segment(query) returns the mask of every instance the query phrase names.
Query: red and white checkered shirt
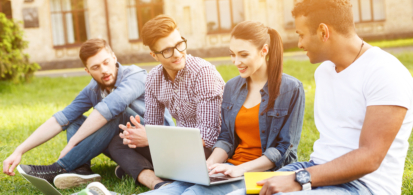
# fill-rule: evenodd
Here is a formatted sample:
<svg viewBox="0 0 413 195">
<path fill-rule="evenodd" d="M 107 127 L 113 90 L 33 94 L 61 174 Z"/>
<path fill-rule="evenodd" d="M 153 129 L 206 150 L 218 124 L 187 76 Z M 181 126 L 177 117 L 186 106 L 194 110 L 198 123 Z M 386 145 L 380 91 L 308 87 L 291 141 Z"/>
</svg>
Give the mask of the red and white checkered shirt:
<svg viewBox="0 0 413 195">
<path fill-rule="evenodd" d="M 195 128 L 200 129 L 202 139 L 204 140 L 207 148 L 211 148 L 215 143 L 220 132 L 221 124 L 221 106 L 224 87 L 225 83 L 214 65 L 200 58 L 187 55 L 186 64 L 184 68 L 178 72 L 173 83 L 169 78 L 167 74 L 164 70 L 162 65 L 153 68 L 148 75 L 145 87 L 145 105 L 146 109 L 145 116 L 145 124 L 152 125 L 164 125 L 164 116 L 165 106 L 170 111 L 172 116 L 176 119 L 177 126 Z"/>
</svg>

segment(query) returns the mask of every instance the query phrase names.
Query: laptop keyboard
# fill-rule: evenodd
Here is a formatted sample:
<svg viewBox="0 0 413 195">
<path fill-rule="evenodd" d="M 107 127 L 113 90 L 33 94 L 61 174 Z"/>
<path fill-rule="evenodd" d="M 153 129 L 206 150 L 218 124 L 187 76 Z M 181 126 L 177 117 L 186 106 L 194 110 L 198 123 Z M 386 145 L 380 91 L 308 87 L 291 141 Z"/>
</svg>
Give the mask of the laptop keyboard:
<svg viewBox="0 0 413 195">
<path fill-rule="evenodd" d="M 230 178 L 220 177 L 210 177 L 210 182 L 212 183 L 213 182 L 224 181 L 229 179 Z"/>
</svg>

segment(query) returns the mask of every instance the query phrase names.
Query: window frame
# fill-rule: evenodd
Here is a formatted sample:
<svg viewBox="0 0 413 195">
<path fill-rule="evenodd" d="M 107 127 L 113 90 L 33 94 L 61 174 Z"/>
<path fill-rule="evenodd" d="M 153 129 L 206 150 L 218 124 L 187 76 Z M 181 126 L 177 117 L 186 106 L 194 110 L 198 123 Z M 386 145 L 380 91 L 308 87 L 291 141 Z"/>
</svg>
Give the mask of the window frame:
<svg viewBox="0 0 413 195">
<path fill-rule="evenodd" d="M 60 1 L 60 10 L 62 11 L 53 11 L 51 10 L 51 6 L 49 6 L 50 10 L 50 17 L 54 14 L 62 14 L 64 37 L 65 44 L 61 45 L 56 45 L 52 44 L 54 49 L 65 48 L 79 47 L 84 43 L 80 40 L 80 31 L 79 18 L 77 14 L 83 12 L 86 18 L 86 12 L 90 10 L 88 8 L 76 9 L 68 11 L 63 11 L 63 0 L 58 0 L 56 1 Z M 75 19 L 73 20 L 74 26 L 74 34 L 77 36 L 74 36 L 75 42 L 73 43 L 68 43 L 67 27 L 66 16 L 67 13 L 71 13 L 74 17 Z M 73 3 L 77 3 L 79 1 L 83 1 L 84 4 L 86 4 L 88 0 L 69 0 L 72 1 L 76 1 Z M 53 25 L 51 21 L 50 26 L 51 24 L 51 29 L 53 32 Z M 85 30 L 87 31 L 88 26 L 87 28 L 87 23 L 85 23 Z"/>
<path fill-rule="evenodd" d="M 371 20 L 362 20 L 362 10 L 361 5 L 362 7 L 361 1 L 363 0 L 356 0 L 358 3 L 358 7 L 359 21 L 354 23 L 357 23 L 355 24 L 364 23 L 381 22 L 385 22 L 387 17 L 386 18 L 386 13 L 384 13 L 385 15 L 384 19 L 376 20 L 374 18 L 374 2 L 373 0 L 369 0 L 370 2 L 370 8 L 371 16 Z M 386 9 L 385 5 L 384 8 L 385 9 Z M 385 2 L 385 0 L 382 1 Z"/>
<path fill-rule="evenodd" d="M 139 0 L 133 0 L 135 1 L 135 5 L 131 5 L 130 2 L 131 1 L 128 1 L 127 6 L 127 11 L 129 11 L 129 9 L 134 7 L 136 10 L 137 23 L 138 31 L 138 39 L 130 39 L 128 36 L 129 42 L 133 43 L 134 42 L 141 42 L 142 40 L 141 36 L 142 28 L 145 25 L 143 24 L 142 23 L 142 15 L 141 8 L 150 7 L 151 9 L 151 18 L 152 18 L 156 17 L 154 11 L 154 7 L 158 6 L 162 6 L 163 12 L 164 14 L 164 0 L 161 1 L 163 2 L 152 2 L 152 0 L 151 1 L 150 3 L 144 4 L 139 3 Z M 130 28 L 129 25 L 128 28 Z"/>
<path fill-rule="evenodd" d="M 4 1 L 0 0 L 0 12 L 4 14 L 5 14 L 6 18 L 11 19 L 14 17 L 12 16 L 13 14 L 11 3 L 12 3 L 11 0 L 5 0 L 5 2 L 8 1 L 10 2 L 10 5 L 11 15 L 7 15 L 3 12 L 2 7 L 3 2 Z"/>
<path fill-rule="evenodd" d="M 217 9 L 218 26 L 218 30 L 217 30 L 210 32 L 209 33 L 207 28 L 207 35 L 216 34 L 230 33 L 235 25 L 234 24 L 233 7 L 233 0 L 228 0 L 229 2 L 230 11 L 231 25 L 231 29 L 227 30 L 222 30 L 221 25 L 221 20 L 220 13 L 219 2 L 220 0 L 204 0 L 204 4 L 205 2 L 206 1 L 215 1 L 215 2 Z M 245 14 L 245 7 L 243 7 L 244 11 Z M 204 8 L 205 12 L 206 15 L 207 13 L 207 12 Z M 244 20 L 245 22 L 245 17 Z M 244 4 L 244 1 L 243 2 Z M 207 24 L 207 21 L 206 22 Z"/>
</svg>

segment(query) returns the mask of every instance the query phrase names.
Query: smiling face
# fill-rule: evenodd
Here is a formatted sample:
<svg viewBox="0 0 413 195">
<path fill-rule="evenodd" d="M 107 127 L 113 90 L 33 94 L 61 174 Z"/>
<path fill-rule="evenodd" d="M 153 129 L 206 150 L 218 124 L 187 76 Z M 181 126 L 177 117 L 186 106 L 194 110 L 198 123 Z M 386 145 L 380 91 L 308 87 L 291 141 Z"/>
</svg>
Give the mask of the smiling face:
<svg viewBox="0 0 413 195">
<path fill-rule="evenodd" d="M 230 51 L 231 59 L 234 65 L 236 65 L 242 78 L 247 78 L 252 76 L 260 72 L 264 72 L 265 74 L 267 68 L 265 59 L 268 52 L 268 46 L 266 43 L 261 49 L 257 49 L 257 47 L 248 40 L 238 39 L 232 37 L 230 41 Z"/>
<path fill-rule="evenodd" d="M 100 86 L 110 91 L 114 86 L 116 82 L 118 69 L 116 66 L 117 59 L 113 52 L 108 52 L 107 49 L 103 48 L 97 54 L 93 56 L 88 58 L 86 62 L 86 66 L 85 70 L 93 77 L 95 81 L 99 83 Z"/>
<path fill-rule="evenodd" d="M 186 50 L 182 51 L 181 52 L 176 49 L 174 49 L 172 57 L 168 58 L 166 58 L 161 54 L 155 54 L 152 50 L 151 54 L 153 58 L 161 63 L 168 73 L 177 73 L 177 72 L 185 67 L 186 59 Z M 154 50 L 158 52 L 162 51 L 168 48 L 175 47 L 179 42 L 183 41 L 183 40 L 179 31 L 175 29 L 171 34 L 166 37 L 162 38 L 161 38 L 157 41 L 153 47 Z M 169 75 L 173 77 L 175 76 L 173 75 Z"/>
<path fill-rule="evenodd" d="M 298 47 L 303 50 L 306 51 L 311 63 L 319 63 L 327 60 L 328 49 L 326 48 L 325 44 L 322 40 L 322 36 L 320 30 L 319 32 L 319 28 L 315 34 L 310 28 L 310 24 L 307 17 L 303 16 L 299 16 L 295 18 L 296 28 L 296 32 L 299 36 Z"/>
</svg>

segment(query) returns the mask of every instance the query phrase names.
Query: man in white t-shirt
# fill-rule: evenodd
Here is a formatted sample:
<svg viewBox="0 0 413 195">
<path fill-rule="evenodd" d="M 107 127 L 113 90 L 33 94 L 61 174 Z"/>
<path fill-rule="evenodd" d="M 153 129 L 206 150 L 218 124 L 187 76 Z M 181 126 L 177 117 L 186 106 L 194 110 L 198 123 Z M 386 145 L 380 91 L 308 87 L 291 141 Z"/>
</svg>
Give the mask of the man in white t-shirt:
<svg viewBox="0 0 413 195">
<path fill-rule="evenodd" d="M 322 63 L 315 72 L 316 90 L 314 108 L 314 115 L 316 127 L 320 133 L 320 137 L 314 144 L 314 149 L 309 162 L 298 162 L 283 167 L 278 171 L 296 171 L 293 175 L 275 177 L 259 182 L 258 185 L 264 185 L 259 195 L 268 194 L 363 194 L 401 194 L 402 180 L 406 155 L 409 145 L 408 140 L 413 126 L 413 80 L 411 75 L 398 59 L 377 47 L 372 47 L 356 35 L 350 0 L 304 0 L 295 5 L 293 12 L 299 37 L 299 47 L 306 51 L 311 63 Z"/>
</svg>

